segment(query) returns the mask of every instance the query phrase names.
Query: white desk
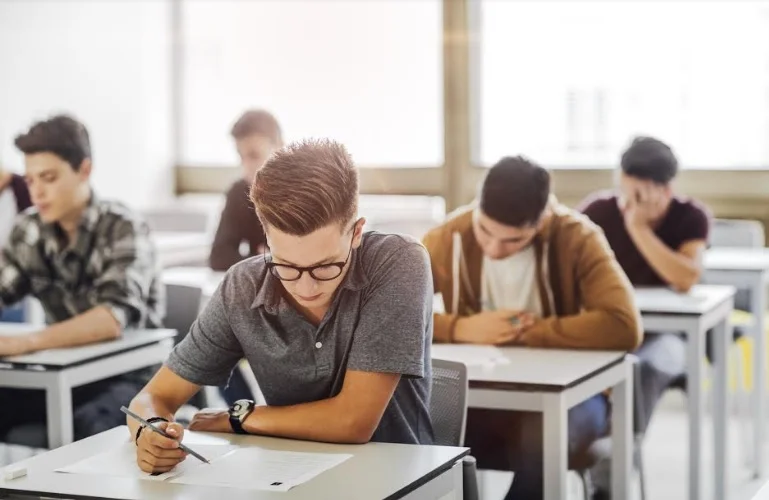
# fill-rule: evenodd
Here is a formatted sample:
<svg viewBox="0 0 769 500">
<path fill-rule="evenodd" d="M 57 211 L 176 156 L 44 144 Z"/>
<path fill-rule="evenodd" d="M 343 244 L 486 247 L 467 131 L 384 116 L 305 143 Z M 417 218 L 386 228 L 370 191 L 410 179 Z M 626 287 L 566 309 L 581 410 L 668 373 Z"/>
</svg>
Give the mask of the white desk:
<svg viewBox="0 0 769 500">
<path fill-rule="evenodd" d="M 27 476 L 6 482 L 0 473 L 0 494 L 5 493 L 22 496 L 44 496 L 52 492 L 58 497 L 78 497 L 120 499 L 164 500 L 168 499 L 287 500 L 308 500 L 313 499 L 357 500 L 403 498 L 411 500 L 424 499 L 443 499 L 460 500 L 462 496 L 462 464 L 457 462 L 469 452 L 468 448 L 374 443 L 359 445 L 338 445 L 254 436 L 190 433 L 184 443 L 223 441 L 243 446 L 252 446 L 275 450 L 323 453 L 349 453 L 353 457 L 315 478 L 284 493 L 242 489 L 173 484 L 159 481 L 52 472 L 58 468 L 112 448 L 128 440 L 128 430 L 122 426 L 18 463 L 27 468 Z"/>
<path fill-rule="evenodd" d="M 766 392 L 767 366 L 766 358 L 767 300 L 767 288 L 769 284 L 769 248 L 712 248 L 705 253 L 704 261 L 705 269 L 704 281 L 708 283 L 734 286 L 740 289 L 750 289 L 750 310 L 755 320 L 750 331 L 753 336 L 754 347 L 753 351 L 754 383 L 753 411 L 756 423 L 762 423 L 754 428 L 754 440 L 757 444 L 765 442 L 765 411 L 764 400 Z M 754 460 L 756 477 L 764 476 L 765 468 L 764 456 L 760 451 L 761 447 L 757 446 Z"/>
<path fill-rule="evenodd" d="M 687 389 L 689 420 L 689 499 L 702 500 L 702 451 L 701 434 L 704 409 L 703 402 L 702 374 L 705 355 L 705 334 L 710 329 L 714 329 L 713 389 L 714 457 L 715 499 L 727 500 L 727 460 L 728 350 L 733 334 L 728 320 L 732 311 L 735 289 L 729 286 L 698 285 L 687 294 L 679 294 L 665 288 L 640 288 L 635 291 L 637 305 L 642 315 L 645 331 L 682 332 L 687 336 Z M 756 442 L 756 454 L 760 448 L 760 442 Z"/>
<path fill-rule="evenodd" d="M 210 268 L 204 267 L 179 266 L 164 269 L 162 273 L 162 283 L 167 284 L 185 285 L 202 288 L 203 302 L 207 302 L 211 298 L 224 277 L 225 272 L 211 270 Z"/>
<path fill-rule="evenodd" d="M 474 408 L 543 412 L 544 491 L 546 500 L 567 499 L 568 447 L 567 425 L 569 409 L 608 388 L 612 388 L 612 498 L 625 499 L 630 497 L 629 492 L 632 444 L 632 369 L 623 352 L 518 348 L 514 347 L 500 348 L 499 352 L 507 360 L 503 363 L 479 364 L 474 356 L 463 351 L 463 345 L 434 344 L 432 348 L 432 358 L 460 361 L 467 357 L 469 385 L 468 406 Z"/>
<path fill-rule="evenodd" d="M 159 232 L 152 232 L 152 237 L 156 244 L 161 264 L 163 268 L 194 263 L 206 263 L 210 254 L 212 242 L 212 235 L 201 232 Z"/>
<path fill-rule="evenodd" d="M 19 356 L 0 358 L 0 387 L 31 389 L 44 389 L 46 394 L 47 431 L 49 448 L 54 448 L 73 442 L 73 427 L 72 388 L 161 363 L 165 360 L 170 351 L 176 332 L 168 329 L 125 331 L 119 340 L 66 349 L 55 349 Z M 27 325 L 4 325 L 0 326 L 0 335 L 15 335 L 35 328 Z"/>
</svg>

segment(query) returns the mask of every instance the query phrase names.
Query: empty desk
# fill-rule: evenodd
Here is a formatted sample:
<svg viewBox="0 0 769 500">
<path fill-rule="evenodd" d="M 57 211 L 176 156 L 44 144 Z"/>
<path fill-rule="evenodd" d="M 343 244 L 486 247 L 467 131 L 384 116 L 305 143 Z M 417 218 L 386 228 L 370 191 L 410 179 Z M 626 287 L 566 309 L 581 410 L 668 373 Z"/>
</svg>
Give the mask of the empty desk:
<svg viewBox="0 0 769 500">
<path fill-rule="evenodd" d="M 495 348 L 490 346 L 469 346 L 458 344 L 434 344 L 432 348 L 432 358 L 464 362 L 468 367 L 469 390 L 468 406 L 474 408 L 543 412 L 544 491 L 546 500 L 567 499 L 568 448 L 567 443 L 567 429 L 568 409 L 607 389 L 612 388 L 612 499 L 628 499 L 632 444 L 632 369 L 623 352 L 524 348 L 520 347 Z M 496 358 L 483 359 L 485 352 L 497 352 Z"/>
<path fill-rule="evenodd" d="M 732 337 L 729 320 L 733 307 L 735 289 L 730 286 L 698 285 L 685 295 L 666 288 L 640 288 L 635 290 L 636 301 L 643 318 L 644 328 L 648 331 L 671 332 L 683 332 L 687 338 L 687 361 L 690 456 L 689 461 L 689 498 L 695 500 L 702 499 L 702 449 L 701 438 L 703 411 L 702 367 L 704 362 L 706 331 L 714 329 L 713 390 L 714 450 L 715 498 L 721 500 L 727 499 L 727 412 L 728 350 Z"/>
<path fill-rule="evenodd" d="M 31 389 L 42 389 L 46 391 L 47 430 L 49 447 L 53 448 L 73 442 L 72 389 L 79 386 L 154 365 L 162 363 L 169 354 L 176 332 L 168 329 L 152 330 L 128 330 L 117 340 L 78 347 L 48 350 L 26 355 L 0 358 L 0 387 Z M 40 328 L 27 325 L 0 325 L 0 335 L 11 335 L 28 332 Z"/>
<path fill-rule="evenodd" d="M 80 497 L 118 499 L 165 500 L 171 498 L 208 500 L 212 499 L 245 500 L 293 500 L 328 499 L 342 500 L 417 499 L 441 499 L 460 500 L 462 496 L 462 464 L 457 462 L 469 452 L 468 448 L 380 443 L 370 443 L 362 445 L 340 445 L 255 436 L 244 436 L 232 434 L 201 434 L 198 439 L 208 438 L 243 446 L 251 446 L 274 450 L 319 453 L 343 453 L 353 455 L 349 460 L 286 492 L 261 491 L 209 486 L 197 486 L 131 478 L 59 473 L 54 470 L 123 444 L 129 440 L 127 427 L 122 426 L 18 463 L 27 469 L 26 477 L 5 481 L 0 473 L 0 493 L 24 496 Z M 184 443 L 195 444 L 195 433 L 188 433 Z"/>
<path fill-rule="evenodd" d="M 198 263 L 202 264 L 207 262 L 210 253 L 212 242 L 212 235 L 201 232 L 152 232 L 152 238 L 157 247 L 159 259 L 163 267 L 167 267 Z"/>
</svg>

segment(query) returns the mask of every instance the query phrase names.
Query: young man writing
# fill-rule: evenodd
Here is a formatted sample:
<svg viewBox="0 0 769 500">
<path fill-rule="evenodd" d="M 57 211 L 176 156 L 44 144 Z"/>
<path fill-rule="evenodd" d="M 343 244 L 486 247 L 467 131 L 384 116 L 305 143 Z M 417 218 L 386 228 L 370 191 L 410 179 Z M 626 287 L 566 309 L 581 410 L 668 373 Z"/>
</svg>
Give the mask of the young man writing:
<svg viewBox="0 0 769 500">
<path fill-rule="evenodd" d="M 452 342 L 543 347 L 633 350 L 641 340 L 640 323 L 629 283 L 615 260 L 600 230 L 584 218 L 556 202 L 550 194 L 550 176 L 544 168 L 520 156 L 504 158 L 491 168 L 482 186 L 477 204 L 460 210 L 444 224 L 428 233 L 424 240 L 431 257 L 435 288 L 442 294 L 448 313 L 435 315 L 435 341 Z M 471 410 L 468 415 L 466 445 L 471 447 L 480 467 L 515 471 L 515 478 L 506 498 L 539 499 L 543 494 L 541 416 L 533 413 L 480 410 Z M 596 395 L 569 411 L 569 450 L 571 454 L 581 451 L 608 431 L 609 404 L 605 395 Z"/>
<path fill-rule="evenodd" d="M 248 259 L 232 267 L 185 339 L 174 350 L 166 364 L 132 402 L 131 409 L 143 417 L 154 420 L 178 440 L 167 439 L 153 432 L 142 432 L 132 418 L 127 422 L 137 445 L 137 464 L 145 471 L 168 471 L 186 457 L 177 447 L 184 430 L 172 420 L 175 413 L 203 385 L 219 385 L 226 381 L 239 358 L 248 359 L 268 405 L 256 406 L 253 401 L 239 401 L 228 410 L 203 410 L 190 423 L 191 430 L 246 433 L 341 443 L 364 443 L 368 440 L 428 444 L 433 440 L 428 406 L 431 386 L 432 288 L 428 254 L 418 242 L 408 237 L 363 232 L 364 219 L 358 217 L 358 173 L 343 145 L 325 140 L 294 144 L 273 154 L 254 178 L 250 195 L 266 233 L 270 254 Z"/>
<path fill-rule="evenodd" d="M 82 124 L 69 116 L 57 116 L 33 125 L 28 132 L 17 137 L 14 143 L 25 156 L 25 177 L 34 206 L 19 217 L 0 256 L 0 309 L 10 306 L 30 294 L 41 301 L 48 326 L 33 334 L 0 338 L 0 356 L 12 356 L 40 350 L 81 345 L 119 338 L 123 328 L 159 327 L 164 313 L 161 297 L 154 249 L 149 239 L 148 226 L 123 205 L 98 199 L 90 185 L 92 166 L 88 133 Z M 119 425 L 123 419 L 118 408 L 129 400 L 151 376 L 144 370 L 77 388 L 73 391 L 75 439 L 81 438 Z M 0 439 L 13 440 L 11 429 L 23 423 L 45 422 L 45 395 L 40 391 L 0 389 Z"/>
<path fill-rule="evenodd" d="M 253 204 L 249 199 L 248 193 L 255 174 L 264 164 L 271 153 L 283 146 L 282 133 L 279 125 L 274 116 L 263 110 L 249 110 L 242 115 L 233 126 L 231 132 L 241 161 L 243 177 L 232 185 L 228 192 L 215 236 L 209 260 L 211 268 L 218 271 L 224 271 L 245 258 L 264 253 L 266 242 L 263 228 L 254 210 Z M 241 254 L 241 246 L 244 242 L 248 245 L 248 252 L 245 256 Z"/>
<path fill-rule="evenodd" d="M 617 194 L 604 192 L 593 195 L 583 204 L 582 211 L 602 229 L 622 268 L 634 286 L 669 286 L 684 293 L 699 281 L 702 271 L 702 255 L 706 247 L 709 230 L 709 213 L 703 206 L 693 200 L 675 195 L 671 184 L 678 171 L 678 162 L 670 147 L 658 140 L 650 137 L 637 137 L 622 155 L 617 182 Z M 640 362 L 644 404 L 648 424 L 654 408 L 664 392 L 676 381 L 683 380 L 686 369 L 686 353 L 684 339 L 673 333 L 647 333 L 644 342 L 637 352 Z M 603 490 L 608 489 L 608 485 L 602 485 L 598 474 L 596 486 Z M 608 494 L 601 492 L 597 498 L 608 498 Z"/>
</svg>

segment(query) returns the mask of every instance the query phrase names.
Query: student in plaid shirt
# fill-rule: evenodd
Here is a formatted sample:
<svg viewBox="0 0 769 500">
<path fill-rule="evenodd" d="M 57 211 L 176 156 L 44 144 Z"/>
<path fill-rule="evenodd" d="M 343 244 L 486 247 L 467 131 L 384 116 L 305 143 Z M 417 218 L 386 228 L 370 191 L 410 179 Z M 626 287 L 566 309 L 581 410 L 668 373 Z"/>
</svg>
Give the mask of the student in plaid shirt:
<svg viewBox="0 0 769 500">
<path fill-rule="evenodd" d="M 34 206 L 20 215 L 0 256 L 0 310 L 30 295 L 40 300 L 45 311 L 47 326 L 29 335 L 0 338 L 0 357 L 16 355 L 47 349 L 87 344 L 118 338 L 124 328 L 158 328 L 165 313 L 155 252 L 146 223 L 124 205 L 99 199 L 94 193 L 89 181 L 92 168 L 90 143 L 86 127 L 69 116 L 56 116 L 48 120 L 35 123 L 28 132 L 17 137 L 14 143 L 25 156 L 26 179 Z M 77 388 L 73 392 L 75 438 L 79 439 L 123 423 L 119 406 L 128 403 L 149 378 L 152 371 L 142 370 Z M 19 428 L 30 427 L 26 424 L 45 423 L 45 399 L 43 391 L 0 388 L 0 441 L 45 446 L 45 435 L 35 436 L 36 442 L 29 443 L 29 435 L 19 439 Z"/>
</svg>

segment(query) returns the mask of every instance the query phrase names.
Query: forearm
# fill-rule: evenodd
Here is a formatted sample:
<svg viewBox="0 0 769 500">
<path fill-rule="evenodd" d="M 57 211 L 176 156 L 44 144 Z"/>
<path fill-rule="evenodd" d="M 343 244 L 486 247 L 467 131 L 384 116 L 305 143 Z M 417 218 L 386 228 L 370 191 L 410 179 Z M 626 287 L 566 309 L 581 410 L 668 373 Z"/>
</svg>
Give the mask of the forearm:
<svg viewBox="0 0 769 500">
<path fill-rule="evenodd" d="M 639 316 L 631 310 L 590 310 L 572 316 L 552 317 L 540 320 L 529 329 L 525 331 L 522 338 L 524 344 L 533 347 L 622 350 L 627 351 L 634 351 L 640 344 L 643 336 Z"/>
<path fill-rule="evenodd" d="M 243 424 L 247 433 L 316 441 L 338 443 L 351 443 L 356 444 L 368 442 L 374 430 L 360 422 L 356 417 L 356 409 L 345 404 L 337 397 L 318 401 L 290 406 L 278 407 L 260 406 L 256 408 Z"/>
<path fill-rule="evenodd" d="M 56 348 L 71 347 L 117 339 L 121 333 L 121 329 L 117 320 L 107 308 L 102 306 L 97 306 L 68 320 L 50 326 L 41 331 L 30 336 L 30 351 L 36 351 Z"/>
<path fill-rule="evenodd" d="M 661 241 L 648 226 L 632 226 L 628 227 L 628 233 L 638 249 L 650 265 L 660 276 L 666 282 L 677 290 L 686 291 L 699 280 L 700 272 L 700 267 L 695 260 L 670 248 Z"/>
</svg>

